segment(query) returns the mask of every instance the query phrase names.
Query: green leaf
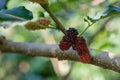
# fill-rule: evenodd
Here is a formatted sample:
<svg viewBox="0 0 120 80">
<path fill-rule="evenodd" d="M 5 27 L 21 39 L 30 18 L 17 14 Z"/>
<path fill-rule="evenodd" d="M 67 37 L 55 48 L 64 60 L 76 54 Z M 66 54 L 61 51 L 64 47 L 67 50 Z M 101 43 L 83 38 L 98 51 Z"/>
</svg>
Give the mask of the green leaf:
<svg viewBox="0 0 120 80">
<path fill-rule="evenodd" d="M 23 6 L 22 6 L 8 10 L 6 10 L 4 9 L 0 11 L 0 20 L 5 21 L 22 21 L 29 20 L 33 18 L 32 12 L 28 10 Z"/>
<path fill-rule="evenodd" d="M 104 14 L 101 14 L 98 18 L 94 19 L 96 18 L 90 18 L 88 15 L 87 18 L 90 22 L 95 22 L 102 19 L 115 15 L 120 13 L 120 7 L 115 6 L 111 5 L 107 7 L 109 8 L 102 13 Z"/>
</svg>

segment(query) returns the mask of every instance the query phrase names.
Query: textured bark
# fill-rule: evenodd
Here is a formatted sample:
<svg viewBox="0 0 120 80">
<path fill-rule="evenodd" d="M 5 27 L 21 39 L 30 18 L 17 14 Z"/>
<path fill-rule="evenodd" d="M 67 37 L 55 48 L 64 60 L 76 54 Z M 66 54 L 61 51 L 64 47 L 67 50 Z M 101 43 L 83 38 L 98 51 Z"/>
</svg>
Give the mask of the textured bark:
<svg viewBox="0 0 120 80">
<path fill-rule="evenodd" d="M 0 49 L 2 53 L 7 53 L 7 52 L 11 53 L 20 54 L 32 56 L 42 56 L 47 57 L 58 58 L 60 60 L 67 60 L 80 61 L 79 57 L 76 51 L 71 49 L 70 49 L 67 51 L 61 51 L 58 46 L 59 45 L 42 44 L 32 43 L 18 42 L 14 42 L 6 40 L 5 37 L 1 36 L 0 39 Z M 111 53 L 103 51 L 98 51 L 93 49 L 89 49 L 91 56 L 91 62 L 89 64 L 97 65 L 98 66 L 103 67 L 103 68 L 112 70 L 118 72 L 120 72 L 120 58 L 118 57 L 117 57 Z"/>
</svg>

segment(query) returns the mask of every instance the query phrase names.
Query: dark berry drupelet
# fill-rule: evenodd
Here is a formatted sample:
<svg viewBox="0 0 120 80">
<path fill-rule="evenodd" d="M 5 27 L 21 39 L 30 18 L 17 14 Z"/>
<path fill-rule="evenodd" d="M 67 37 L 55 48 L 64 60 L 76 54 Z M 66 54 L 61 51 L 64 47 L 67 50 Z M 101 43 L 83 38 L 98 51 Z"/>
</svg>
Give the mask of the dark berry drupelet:
<svg viewBox="0 0 120 80">
<path fill-rule="evenodd" d="M 82 37 L 77 37 L 75 41 L 75 45 L 74 46 L 76 51 L 77 51 L 80 58 L 81 62 L 85 63 L 89 63 L 90 61 L 90 56 L 88 48 L 86 44 L 86 42 L 84 38 Z"/>
<path fill-rule="evenodd" d="M 74 43 L 76 38 L 77 38 L 78 32 L 75 28 L 70 28 L 66 31 L 65 36 L 68 36 L 70 39 L 71 43 Z"/>
<path fill-rule="evenodd" d="M 69 28 L 66 32 L 66 34 L 65 35 L 69 37 L 72 44 L 73 51 L 74 49 L 75 51 L 75 45 L 74 47 L 75 40 L 77 37 L 78 33 L 77 29 L 73 28 Z"/>
<path fill-rule="evenodd" d="M 78 35 L 78 31 L 74 28 L 69 28 L 66 32 L 65 34 L 67 35 L 71 34 L 72 35 Z"/>
</svg>

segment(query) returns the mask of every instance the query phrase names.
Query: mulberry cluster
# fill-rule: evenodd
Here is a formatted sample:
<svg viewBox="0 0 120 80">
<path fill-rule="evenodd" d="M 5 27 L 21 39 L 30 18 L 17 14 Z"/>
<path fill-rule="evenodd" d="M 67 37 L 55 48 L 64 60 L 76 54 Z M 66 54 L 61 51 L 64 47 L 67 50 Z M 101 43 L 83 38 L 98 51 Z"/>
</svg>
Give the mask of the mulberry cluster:
<svg viewBox="0 0 120 80">
<path fill-rule="evenodd" d="M 66 32 L 62 39 L 63 40 L 61 40 L 59 45 L 60 49 L 64 51 L 65 50 L 67 50 L 72 46 L 73 49 L 77 51 L 80 58 L 80 61 L 84 63 L 89 63 L 90 61 L 90 56 L 89 51 L 86 44 L 85 39 L 82 37 L 77 37 L 78 33 L 76 29 L 72 28 L 69 28 Z"/>
<path fill-rule="evenodd" d="M 72 45 L 74 42 L 75 38 L 77 38 L 78 33 L 76 29 L 72 28 L 68 28 L 70 29 L 66 31 L 65 36 L 63 36 L 62 40 L 61 40 L 59 45 L 60 49 L 64 51 L 64 50 L 68 50 Z"/>
</svg>

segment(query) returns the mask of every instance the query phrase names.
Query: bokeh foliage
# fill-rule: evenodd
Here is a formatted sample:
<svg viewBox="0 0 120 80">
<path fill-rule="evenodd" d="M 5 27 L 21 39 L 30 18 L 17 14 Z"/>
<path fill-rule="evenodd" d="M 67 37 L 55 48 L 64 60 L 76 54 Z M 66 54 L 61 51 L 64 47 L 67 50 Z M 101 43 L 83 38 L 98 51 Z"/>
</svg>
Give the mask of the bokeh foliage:
<svg viewBox="0 0 120 80">
<path fill-rule="evenodd" d="M 1 54 L 0 57 L 0 80 L 57 80 L 61 79 L 61 77 L 55 73 L 53 67 L 49 58 L 39 57 L 33 57 L 22 55 L 11 54 L 7 53 L 9 54 Z M 95 14 L 100 14 L 106 9 L 108 5 L 115 4 L 120 0 L 106 0 L 100 4 L 97 4 L 97 2 L 93 4 L 93 0 L 49 0 L 49 5 L 51 9 L 57 17 L 65 27 L 67 30 L 70 26 L 71 27 L 77 28 L 80 32 L 85 29 L 86 25 L 87 25 L 84 21 L 84 16 L 88 16 L 93 17 L 97 15 Z M 50 39 L 50 35 L 54 37 L 55 42 L 58 44 L 63 35 L 60 31 L 48 29 L 44 30 L 32 31 L 26 30 L 22 22 L 18 22 L 20 23 L 10 23 L 9 27 L 11 28 L 4 29 L 1 25 L 0 30 L 0 35 L 4 35 L 9 39 L 14 41 L 23 42 L 43 43 L 47 43 L 46 38 L 47 36 L 49 41 Z M 120 24 L 119 22 L 120 18 L 119 15 L 115 15 L 110 21 L 106 23 L 105 27 L 100 31 L 98 35 L 96 35 L 94 41 L 88 46 L 99 50 L 104 50 L 112 52 L 119 56 L 120 56 L 119 52 L 120 46 L 120 27 L 119 29 Z M 98 67 L 92 65 L 84 64 L 77 62 L 76 62 L 70 75 L 67 80 L 119 80 L 120 78 L 120 77 L 119 73 L 118 73 L 108 70 Z M 51 19 L 47 13 L 41 8 L 41 6 L 35 3 L 34 4 L 26 0 L 9 0 L 6 5 L 7 9 L 11 9 L 15 7 L 23 6 L 27 9 L 33 12 L 33 20 L 40 19 L 38 18 L 43 18 L 43 16 Z M 89 28 L 83 35 L 88 42 L 90 38 L 91 38 L 91 36 L 95 34 L 95 33 L 103 24 L 108 18 L 105 19 L 101 20 Z M 55 25 L 53 21 L 51 20 L 52 25 Z"/>
</svg>

